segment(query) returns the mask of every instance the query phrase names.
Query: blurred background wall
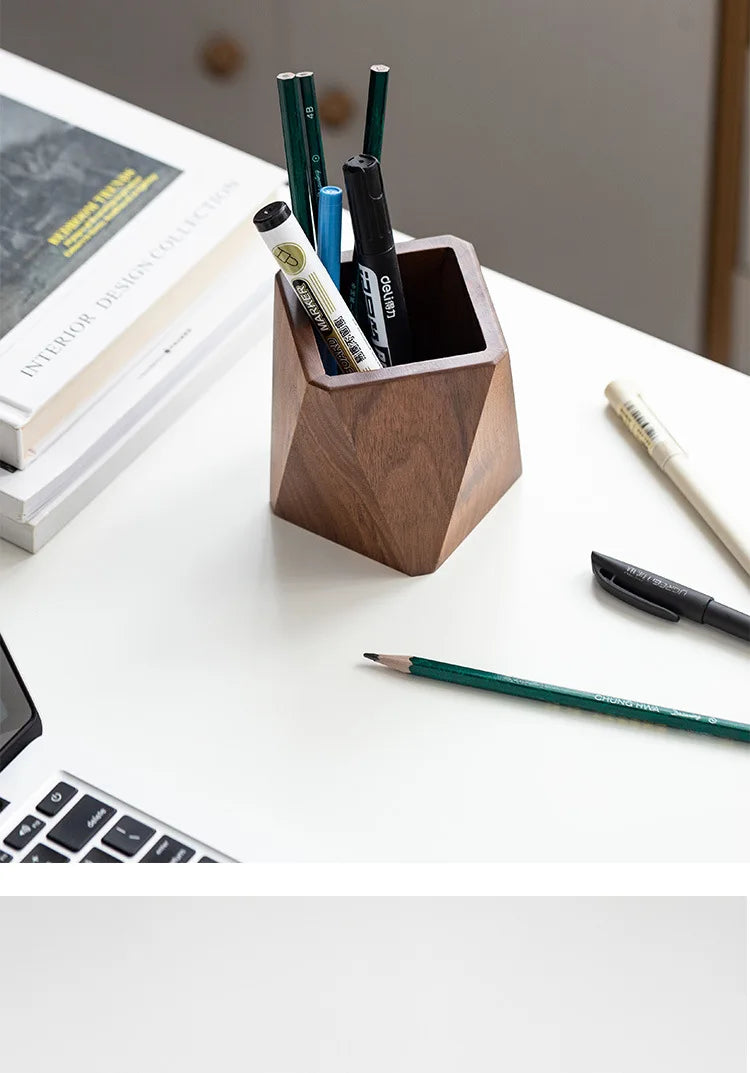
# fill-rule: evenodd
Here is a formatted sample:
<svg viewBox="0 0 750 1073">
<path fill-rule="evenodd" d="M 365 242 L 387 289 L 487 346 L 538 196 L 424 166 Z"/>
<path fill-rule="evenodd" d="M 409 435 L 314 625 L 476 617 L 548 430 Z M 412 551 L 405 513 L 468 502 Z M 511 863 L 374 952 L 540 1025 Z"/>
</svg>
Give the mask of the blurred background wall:
<svg viewBox="0 0 750 1073">
<path fill-rule="evenodd" d="M 453 233 L 473 241 L 484 264 L 699 353 L 708 350 L 705 325 L 711 239 L 718 61 L 723 7 L 748 3 L 739 0 L 515 0 L 451 3 L 446 0 L 381 0 L 375 5 L 342 0 L 273 0 L 132 0 L 125 8 L 90 0 L 4 0 L 0 30 L 3 47 L 280 164 L 283 157 L 274 77 L 279 70 L 315 70 L 320 101 L 329 120 L 325 135 L 330 181 L 341 183 L 339 163 L 360 149 L 369 64 L 379 62 L 392 66 L 383 166 L 395 227 L 419 235 Z M 733 259 L 733 307 L 722 314 L 732 334 L 718 358 L 750 371 L 750 215 L 745 214 Z M 745 177 L 741 198 L 750 202 L 750 181 Z"/>
</svg>

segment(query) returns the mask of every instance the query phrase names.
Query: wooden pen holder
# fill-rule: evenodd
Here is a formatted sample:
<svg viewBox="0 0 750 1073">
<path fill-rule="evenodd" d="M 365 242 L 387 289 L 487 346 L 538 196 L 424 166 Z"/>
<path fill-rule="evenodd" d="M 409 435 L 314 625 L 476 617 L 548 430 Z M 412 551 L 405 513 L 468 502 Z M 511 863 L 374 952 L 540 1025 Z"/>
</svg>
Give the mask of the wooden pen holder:
<svg viewBox="0 0 750 1073">
<path fill-rule="evenodd" d="M 325 375 L 312 326 L 282 273 L 275 279 L 271 472 L 271 507 L 280 517 L 412 576 L 433 572 L 443 562 L 522 473 L 509 354 L 473 246 L 450 235 L 401 243 L 397 249 L 414 344 L 415 362 L 371 372 Z M 351 256 L 342 263 L 342 292 L 351 276 Z"/>
</svg>

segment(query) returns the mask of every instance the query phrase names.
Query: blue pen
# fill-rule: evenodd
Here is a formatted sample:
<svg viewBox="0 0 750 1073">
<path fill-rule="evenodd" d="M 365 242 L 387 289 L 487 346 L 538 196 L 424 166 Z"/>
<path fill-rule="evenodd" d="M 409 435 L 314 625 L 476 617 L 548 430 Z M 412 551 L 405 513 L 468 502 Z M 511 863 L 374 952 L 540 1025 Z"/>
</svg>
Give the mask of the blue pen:
<svg viewBox="0 0 750 1073">
<path fill-rule="evenodd" d="M 341 240 L 342 218 L 342 189 L 336 186 L 328 185 L 321 188 L 319 198 L 319 215 L 318 254 L 337 288 L 340 289 Z"/>
<path fill-rule="evenodd" d="M 342 217 L 342 189 L 336 186 L 327 185 L 320 188 L 319 201 L 317 242 L 317 251 L 321 260 L 337 289 L 340 289 L 341 239 Z M 339 371 L 334 358 L 326 348 L 325 355 L 321 352 L 325 369 L 329 375 L 334 375 Z"/>
</svg>

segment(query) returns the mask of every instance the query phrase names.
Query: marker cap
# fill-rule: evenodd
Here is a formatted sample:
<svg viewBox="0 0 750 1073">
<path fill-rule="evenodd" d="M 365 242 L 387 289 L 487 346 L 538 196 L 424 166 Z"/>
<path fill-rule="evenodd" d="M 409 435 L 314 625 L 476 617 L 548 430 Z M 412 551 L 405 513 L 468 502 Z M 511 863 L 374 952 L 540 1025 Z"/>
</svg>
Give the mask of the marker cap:
<svg viewBox="0 0 750 1073">
<path fill-rule="evenodd" d="M 326 185 L 321 188 L 319 196 L 318 253 L 337 288 L 340 284 L 341 242 L 342 202 L 342 188 L 332 185 Z"/>
<path fill-rule="evenodd" d="M 388 208 L 384 193 L 380 164 L 377 158 L 368 154 L 359 154 L 348 159 L 343 166 L 343 170 L 354 231 L 358 247 L 364 254 L 377 254 L 393 247 L 393 238 Z"/>
<path fill-rule="evenodd" d="M 256 212 L 253 218 L 253 222 L 259 232 L 265 232 L 273 229 L 279 226 L 287 220 L 291 215 L 291 210 L 286 202 L 280 201 L 276 201 L 265 206 Z"/>
</svg>

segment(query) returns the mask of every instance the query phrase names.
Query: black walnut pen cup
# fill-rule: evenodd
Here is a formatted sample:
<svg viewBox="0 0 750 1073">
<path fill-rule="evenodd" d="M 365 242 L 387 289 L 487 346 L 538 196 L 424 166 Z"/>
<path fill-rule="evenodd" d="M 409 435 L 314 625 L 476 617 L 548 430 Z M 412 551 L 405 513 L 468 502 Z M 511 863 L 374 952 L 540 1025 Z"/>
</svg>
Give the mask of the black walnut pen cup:
<svg viewBox="0 0 750 1073">
<path fill-rule="evenodd" d="M 472 245 L 450 235 L 399 243 L 398 256 L 413 340 L 414 362 L 376 371 L 329 376 L 324 372 L 312 327 L 281 272 L 275 279 L 271 469 L 271 507 L 277 516 L 412 576 L 430 573 L 438 568 L 522 473 L 509 353 Z M 351 273 L 350 258 L 342 263 L 341 291 L 346 293 Z"/>
</svg>

